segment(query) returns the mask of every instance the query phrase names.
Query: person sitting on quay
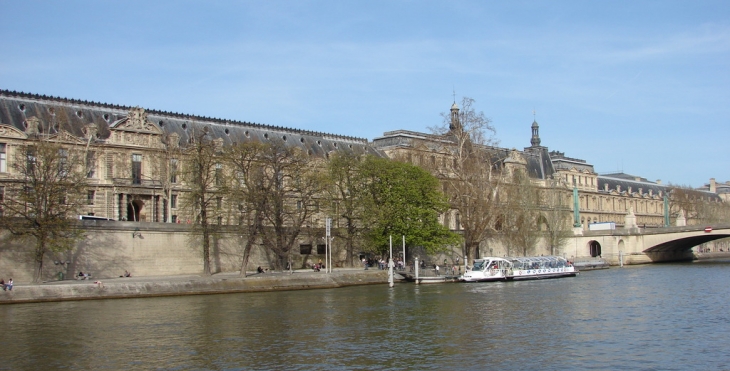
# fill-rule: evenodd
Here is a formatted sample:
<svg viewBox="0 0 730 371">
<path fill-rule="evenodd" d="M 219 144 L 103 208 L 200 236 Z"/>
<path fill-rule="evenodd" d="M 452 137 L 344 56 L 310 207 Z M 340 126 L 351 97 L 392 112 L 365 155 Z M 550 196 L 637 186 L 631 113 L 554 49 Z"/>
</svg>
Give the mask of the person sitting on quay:
<svg viewBox="0 0 730 371">
<path fill-rule="evenodd" d="M 124 274 L 121 276 L 119 277 L 131 277 L 131 273 L 126 270 L 125 270 Z"/>
<path fill-rule="evenodd" d="M 78 277 L 78 279 L 84 280 L 88 280 L 90 276 L 88 273 L 79 272 Z"/>
<path fill-rule="evenodd" d="M 257 269 L 257 273 L 261 274 L 265 272 L 263 268 L 260 266 L 258 266 Z"/>
<path fill-rule="evenodd" d="M 7 283 L 3 283 L 3 290 L 6 291 L 12 291 L 13 287 L 13 280 L 11 277 Z"/>
</svg>

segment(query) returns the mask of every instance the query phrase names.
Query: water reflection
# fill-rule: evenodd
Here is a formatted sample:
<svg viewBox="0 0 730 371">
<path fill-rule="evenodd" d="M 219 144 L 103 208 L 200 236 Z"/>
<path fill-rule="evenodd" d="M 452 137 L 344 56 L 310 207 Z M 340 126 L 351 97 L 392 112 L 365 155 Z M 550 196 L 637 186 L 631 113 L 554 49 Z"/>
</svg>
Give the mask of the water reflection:
<svg viewBox="0 0 730 371">
<path fill-rule="evenodd" d="M 642 266 L 587 272 L 573 278 L 539 281 L 425 285 L 397 284 L 393 289 L 383 285 L 326 290 L 34 304 L 0 306 L 4 327 L 0 335 L 0 370 L 38 369 L 187 370 L 290 369 L 295 370 L 480 369 L 720 369 L 726 367 L 726 335 L 730 328 L 727 307 L 730 262 Z"/>
</svg>

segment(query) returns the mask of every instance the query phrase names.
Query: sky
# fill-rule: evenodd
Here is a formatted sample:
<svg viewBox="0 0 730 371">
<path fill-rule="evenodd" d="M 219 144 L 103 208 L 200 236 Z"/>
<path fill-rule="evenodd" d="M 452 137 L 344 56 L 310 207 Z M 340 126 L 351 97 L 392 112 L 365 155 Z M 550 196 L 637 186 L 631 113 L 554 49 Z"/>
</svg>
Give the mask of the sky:
<svg viewBox="0 0 730 371">
<path fill-rule="evenodd" d="M 0 89 L 85 100 L 374 139 L 389 131 L 401 129 L 422 132 L 442 124 L 441 114 L 464 97 L 475 99 L 474 108 L 492 120 L 501 147 L 522 149 L 530 146 L 531 123 L 538 121 L 542 145 L 590 163 L 599 175 L 619 171 L 668 184 L 700 187 L 713 178 L 720 182 L 730 181 L 730 1 L 602 1 L 342 0 L 194 1 L 0 0 Z"/>
</svg>

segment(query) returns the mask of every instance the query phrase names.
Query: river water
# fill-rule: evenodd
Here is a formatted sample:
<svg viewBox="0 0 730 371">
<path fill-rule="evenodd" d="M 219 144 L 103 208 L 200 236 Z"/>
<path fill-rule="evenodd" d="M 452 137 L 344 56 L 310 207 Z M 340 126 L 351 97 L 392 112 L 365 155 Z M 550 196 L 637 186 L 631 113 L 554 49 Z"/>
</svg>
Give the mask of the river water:
<svg viewBox="0 0 730 371">
<path fill-rule="evenodd" d="M 557 369 L 712 370 L 730 369 L 730 261 L 637 266 L 585 272 L 573 278 L 523 282 L 416 284 L 381 285 L 304 291 L 6 305 L 0 307 L 0 370 L 443 370 L 553 370 Z"/>
</svg>

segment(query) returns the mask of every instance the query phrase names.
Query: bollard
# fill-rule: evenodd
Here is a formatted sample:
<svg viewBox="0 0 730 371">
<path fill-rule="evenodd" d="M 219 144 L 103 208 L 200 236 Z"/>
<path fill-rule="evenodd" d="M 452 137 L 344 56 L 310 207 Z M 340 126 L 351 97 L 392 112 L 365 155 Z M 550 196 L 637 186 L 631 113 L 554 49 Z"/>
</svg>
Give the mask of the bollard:
<svg viewBox="0 0 730 371">
<path fill-rule="evenodd" d="M 419 266 L 418 259 L 416 256 L 414 265 L 415 269 L 415 283 L 418 284 L 419 284 Z"/>
</svg>

